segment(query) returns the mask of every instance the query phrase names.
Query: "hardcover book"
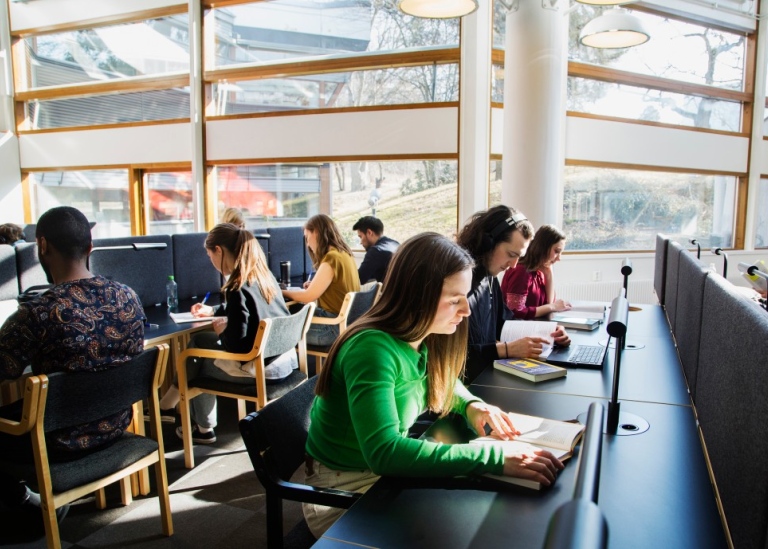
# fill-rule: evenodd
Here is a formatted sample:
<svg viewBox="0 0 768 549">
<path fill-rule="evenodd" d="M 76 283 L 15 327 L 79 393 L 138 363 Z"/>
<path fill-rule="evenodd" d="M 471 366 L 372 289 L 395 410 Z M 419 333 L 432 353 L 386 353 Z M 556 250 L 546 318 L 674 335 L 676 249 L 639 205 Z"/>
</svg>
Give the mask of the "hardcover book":
<svg viewBox="0 0 768 549">
<path fill-rule="evenodd" d="M 507 358 L 494 361 L 494 368 L 533 382 L 537 382 L 565 376 L 568 371 L 564 368 L 532 359 L 525 359 Z"/>
</svg>

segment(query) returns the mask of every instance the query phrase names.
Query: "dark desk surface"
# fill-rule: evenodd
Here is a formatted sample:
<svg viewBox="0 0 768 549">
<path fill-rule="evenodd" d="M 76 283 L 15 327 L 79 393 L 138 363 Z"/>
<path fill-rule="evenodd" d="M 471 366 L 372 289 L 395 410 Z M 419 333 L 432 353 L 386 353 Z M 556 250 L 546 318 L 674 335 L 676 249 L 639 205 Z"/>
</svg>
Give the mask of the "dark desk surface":
<svg viewBox="0 0 768 549">
<path fill-rule="evenodd" d="M 147 318 L 147 322 L 157 325 L 156 327 L 145 327 L 145 345 L 151 345 L 166 341 L 171 338 L 187 333 L 195 332 L 210 325 L 210 321 L 185 323 L 178 324 L 171 319 L 167 306 L 159 305 L 161 306 L 152 306 L 144 308 Z M 178 308 L 179 312 L 188 312 L 193 304 L 201 301 L 196 299 L 194 300 L 184 300 L 180 302 Z M 218 304 L 218 296 L 213 296 L 208 300 L 207 304 L 214 305 Z"/>
<path fill-rule="evenodd" d="M 622 355 L 619 391 L 619 399 L 691 406 L 691 401 L 671 334 L 668 330 L 663 310 L 658 305 L 639 305 L 643 310 L 630 313 L 628 321 L 628 342 L 642 344 L 642 348 L 632 349 L 626 348 Z M 474 380 L 473 385 L 501 387 L 540 392 L 567 394 L 609 399 L 612 391 L 615 351 L 615 346 L 609 351 L 602 371 L 579 368 L 568 368 L 568 375 L 562 378 L 535 383 L 489 367 Z M 573 341 L 572 345 L 583 344 L 592 345 L 605 344 L 608 338 L 604 323 L 599 329 L 592 332 L 570 330 L 569 334 Z"/>
<path fill-rule="evenodd" d="M 638 415 L 650 423 L 650 430 L 635 436 L 604 436 L 599 503 L 609 525 L 609 546 L 613 548 L 704 548 L 727 547 L 700 444 L 692 409 L 688 407 L 625 401 L 622 411 Z M 378 483 L 335 524 L 314 547 L 325 548 L 348 547 L 352 544 L 368 547 L 424 548 L 513 547 L 538 548 L 542 546 L 550 517 L 557 507 L 572 496 L 576 462 L 571 460 L 552 489 L 537 492 L 512 486 L 505 491 L 409 488 L 396 480 L 384 479 Z M 488 387 L 472 387 L 478 396 L 505 409 L 559 419 L 570 419 L 585 411 L 593 398 Z"/>
</svg>

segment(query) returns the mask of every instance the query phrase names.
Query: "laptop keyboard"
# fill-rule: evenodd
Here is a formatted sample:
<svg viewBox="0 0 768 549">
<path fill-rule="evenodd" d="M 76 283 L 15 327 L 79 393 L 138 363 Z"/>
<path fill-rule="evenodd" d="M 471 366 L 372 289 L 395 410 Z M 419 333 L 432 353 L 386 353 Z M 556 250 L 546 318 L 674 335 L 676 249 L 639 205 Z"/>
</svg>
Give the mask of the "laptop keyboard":
<svg viewBox="0 0 768 549">
<path fill-rule="evenodd" d="M 568 358 L 568 362 L 582 364 L 588 364 L 597 366 L 602 364 L 605 350 L 602 346 L 598 346 L 578 345 Z"/>
</svg>

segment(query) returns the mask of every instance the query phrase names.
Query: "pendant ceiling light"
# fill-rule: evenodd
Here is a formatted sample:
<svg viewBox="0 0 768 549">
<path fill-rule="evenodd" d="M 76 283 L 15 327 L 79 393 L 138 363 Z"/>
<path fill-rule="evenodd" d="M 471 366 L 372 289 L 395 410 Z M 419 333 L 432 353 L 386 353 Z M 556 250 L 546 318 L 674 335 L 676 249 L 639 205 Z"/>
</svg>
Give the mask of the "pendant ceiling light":
<svg viewBox="0 0 768 549">
<path fill-rule="evenodd" d="M 609 11 L 587 23 L 581 31 L 579 39 L 582 45 L 598 48 L 625 48 L 639 45 L 649 41 L 650 35 L 638 18 L 621 10 L 615 9 Z"/>
<path fill-rule="evenodd" d="M 477 0 L 400 0 L 397 7 L 405 14 L 417 17 L 428 18 L 437 18 L 441 19 L 461 17 L 472 13 L 477 10 L 479 6 Z"/>
</svg>

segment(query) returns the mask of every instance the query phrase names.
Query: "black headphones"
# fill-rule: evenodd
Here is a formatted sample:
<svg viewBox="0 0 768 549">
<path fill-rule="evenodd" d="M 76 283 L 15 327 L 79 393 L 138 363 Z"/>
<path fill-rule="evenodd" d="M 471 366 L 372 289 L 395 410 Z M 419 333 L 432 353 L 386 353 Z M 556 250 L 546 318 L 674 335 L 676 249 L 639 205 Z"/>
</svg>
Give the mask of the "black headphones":
<svg viewBox="0 0 768 549">
<path fill-rule="evenodd" d="M 524 214 L 518 212 L 513 214 L 496 224 L 491 231 L 483 234 L 481 246 L 481 253 L 486 253 L 494 248 L 500 235 L 510 229 L 514 230 L 518 224 L 528 220 Z"/>
</svg>

